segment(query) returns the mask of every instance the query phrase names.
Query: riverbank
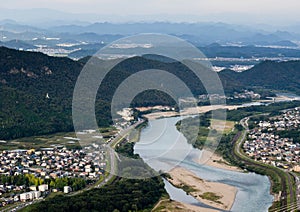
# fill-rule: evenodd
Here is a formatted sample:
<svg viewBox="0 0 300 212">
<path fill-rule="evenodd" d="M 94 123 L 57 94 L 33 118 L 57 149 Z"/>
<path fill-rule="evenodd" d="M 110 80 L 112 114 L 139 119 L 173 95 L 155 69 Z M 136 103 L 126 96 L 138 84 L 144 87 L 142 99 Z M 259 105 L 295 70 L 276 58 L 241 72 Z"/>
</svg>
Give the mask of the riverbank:
<svg viewBox="0 0 300 212">
<path fill-rule="evenodd" d="M 206 106 L 203 106 L 187 108 L 184 110 L 180 112 L 170 111 L 157 112 L 146 114 L 145 113 L 144 117 L 150 120 L 154 120 L 160 118 L 165 118 L 170 117 L 181 116 L 194 115 L 204 113 L 211 111 L 220 109 L 224 109 L 233 110 L 244 106 L 240 105 L 210 105 Z"/>
<path fill-rule="evenodd" d="M 230 210 L 233 205 L 237 191 L 235 187 L 227 185 L 222 183 L 206 181 L 200 178 L 192 172 L 180 167 L 177 167 L 168 172 L 169 176 L 168 181 L 176 187 L 181 188 L 189 194 L 201 202 L 210 206 L 224 210 Z"/>
<path fill-rule="evenodd" d="M 255 101 L 239 105 L 212 105 L 202 106 L 187 108 L 182 111 L 178 112 L 174 111 L 169 111 L 155 112 L 143 115 L 147 118 L 147 119 L 152 120 L 159 118 L 163 118 L 179 116 L 194 115 L 220 109 L 225 109 L 232 110 L 237 109 L 243 107 L 245 107 L 245 105 L 254 105 L 258 103 L 271 103 L 278 102 L 291 101 L 297 99 L 297 98 L 282 94 L 278 94 L 277 96 L 269 99 Z M 154 107 L 143 107 L 135 108 L 138 110 L 142 112 L 144 112 L 153 109 L 158 109 L 165 108 L 162 106 L 158 106 Z"/>
<path fill-rule="evenodd" d="M 219 212 L 219 210 L 211 209 L 197 206 L 189 204 L 183 203 L 169 199 L 165 199 L 160 201 L 159 201 L 156 206 L 152 209 L 152 212 L 200 212 L 198 211 L 205 212 Z"/>
<path fill-rule="evenodd" d="M 226 170 L 239 172 L 243 172 L 244 171 L 240 168 L 236 166 L 234 166 L 229 163 L 221 156 L 216 153 L 213 153 L 207 150 L 202 150 L 202 154 L 201 158 L 195 158 L 194 161 L 199 164 L 202 164 L 213 167 Z"/>
</svg>

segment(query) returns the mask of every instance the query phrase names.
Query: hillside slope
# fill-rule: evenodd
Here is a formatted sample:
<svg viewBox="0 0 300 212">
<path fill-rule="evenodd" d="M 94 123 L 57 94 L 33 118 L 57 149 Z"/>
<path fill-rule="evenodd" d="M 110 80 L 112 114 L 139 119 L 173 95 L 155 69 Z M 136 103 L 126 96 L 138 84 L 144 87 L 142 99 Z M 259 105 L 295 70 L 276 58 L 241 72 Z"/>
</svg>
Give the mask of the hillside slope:
<svg viewBox="0 0 300 212">
<path fill-rule="evenodd" d="M 40 53 L 24 52 L 1 47 L 0 49 L 0 139 L 13 139 L 13 138 L 73 130 L 72 119 L 72 97 L 75 84 L 78 77 L 88 58 L 76 61 L 66 58 L 50 57 Z M 102 126 L 106 126 L 112 123 L 110 116 L 110 103 L 115 92 L 121 82 L 131 75 L 139 71 L 149 69 L 158 69 L 165 70 L 177 76 L 188 85 L 192 92 L 196 95 L 202 94 L 206 92 L 202 84 L 198 81 L 193 73 L 183 65 L 177 62 L 164 62 L 147 58 L 135 57 L 124 61 L 115 67 L 106 77 L 103 84 L 99 88 L 96 103 L 96 112 L 98 124 Z M 298 61 L 279 63 L 266 61 L 243 73 L 238 73 L 226 70 L 219 73 L 222 82 L 227 93 L 231 93 L 252 86 L 274 89 L 286 90 L 300 94 L 300 62 Z M 166 105 L 175 105 L 175 102 L 169 96 L 158 91 L 150 91 L 139 94 L 131 104 L 135 106 L 146 106 L 159 104 Z"/>
<path fill-rule="evenodd" d="M 244 86 L 248 86 L 253 87 L 251 86 L 261 87 L 269 89 L 279 90 L 283 90 L 296 93 L 296 94 L 300 94 L 300 61 L 276 62 L 270 61 L 266 61 L 259 64 L 248 70 L 241 73 L 234 72 L 229 70 L 225 70 L 220 73 L 220 78 L 226 77 L 230 77 L 232 80 L 241 82 Z"/>
</svg>

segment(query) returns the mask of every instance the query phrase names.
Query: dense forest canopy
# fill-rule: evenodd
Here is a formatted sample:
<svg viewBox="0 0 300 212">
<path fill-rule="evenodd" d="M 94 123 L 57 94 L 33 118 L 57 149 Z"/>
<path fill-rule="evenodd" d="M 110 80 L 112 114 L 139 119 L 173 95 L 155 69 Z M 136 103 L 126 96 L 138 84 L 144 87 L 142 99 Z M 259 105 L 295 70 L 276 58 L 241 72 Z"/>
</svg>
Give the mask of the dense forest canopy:
<svg viewBox="0 0 300 212">
<path fill-rule="evenodd" d="M 72 97 L 74 88 L 77 78 L 85 64 L 89 58 L 85 58 L 78 61 L 74 61 L 68 58 L 50 57 L 40 53 L 26 52 L 0 47 L 0 104 L 1 108 L 0 115 L 0 139 L 10 139 L 41 134 L 46 134 L 73 130 L 72 117 Z M 106 77 L 105 81 L 100 87 L 98 91 L 98 97 L 96 101 L 96 115 L 99 126 L 106 126 L 112 123 L 110 115 L 110 102 L 115 91 L 121 82 L 131 75 L 139 71 L 149 69 L 158 69 L 165 70 L 175 75 L 188 85 L 195 96 L 206 93 L 205 89 L 190 70 L 179 62 L 171 61 L 156 60 L 155 57 L 134 57 L 124 61 L 116 66 Z M 300 61 L 295 61 L 278 63 L 274 62 L 266 61 L 245 72 L 239 73 L 227 70 L 219 73 L 220 78 L 223 84 L 226 93 L 230 93 L 254 86 L 291 91 L 296 93 L 300 93 Z M 131 104 L 134 106 L 165 105 L 175 105 L 175 101 L 163 92 L 153 90 L 140 93 Z"/>
</svg>

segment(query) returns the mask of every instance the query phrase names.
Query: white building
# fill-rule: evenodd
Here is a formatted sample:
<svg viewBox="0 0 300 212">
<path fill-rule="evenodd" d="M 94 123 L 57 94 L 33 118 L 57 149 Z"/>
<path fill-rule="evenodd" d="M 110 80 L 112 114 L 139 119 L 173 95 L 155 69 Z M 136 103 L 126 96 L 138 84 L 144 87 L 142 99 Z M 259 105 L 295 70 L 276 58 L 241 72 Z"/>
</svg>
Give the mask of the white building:
<svg viewBox="0 0 300 212">
<path fill-rule="evenodd" d="M 72 188 L 69 186 L 64 186 L 64 193 L 68 193 L 72 191 Z"/>
<path fill-rule="evenodd" d="M 44 192 L 48 190 L 48 185 L 47 184 L 43 184 L 39 186 L 38 185 L 38 190 L 42 192 Z"/>
<path fill-rule="evenodd" d="M 24 201 L 22 202 L 26 201 L 36 199 L 40 197 L 41 196 L 41 192 L 39 191 L 30 191 L 32 192 L 28 192 L 20 194 L 20 201 Z"/>
<path fill-rule="evenodd" d="M 37 187 L 35 186 L 31 186 L 28 188 L 32 191 L 36 191 L 37 189 Z"/>
<path fill-rule="evenodd" d="M 33 193 L 31 192 L 28 192 L 20 194 L 20 201 L 25 201 L 34 199 L 33 198 Z"/>
<path fill-rule="evenodd" d="M 33 191 L 34 198 L 36 199 L 40 197 L 41 197 L 41 192 L 39 191 Z"/>
</svg>

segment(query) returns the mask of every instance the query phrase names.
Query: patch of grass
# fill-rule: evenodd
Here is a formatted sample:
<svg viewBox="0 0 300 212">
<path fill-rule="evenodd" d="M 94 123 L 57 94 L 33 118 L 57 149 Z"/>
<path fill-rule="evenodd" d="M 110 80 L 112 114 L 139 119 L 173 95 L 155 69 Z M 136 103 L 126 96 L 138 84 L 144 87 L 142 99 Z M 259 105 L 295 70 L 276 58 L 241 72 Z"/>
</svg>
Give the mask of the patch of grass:
<svg viewBox="0 0 300 212">
<path fill-rule="evenodd" d="M 225 134 L 227 134 L 231 132 L 234 127 L 235 122 L 231 121 L 220 120 L 216 119 L 211 119 L 211 126 L 215 127 L 213 128 L 215 129 L 219 132 L 221 132 L 223 127 L 224 127 L 223 132 Z"/>
<path fill-rule="evenodd" d="M 64 193 L 60 191 L 56 192 L 52 192 L 46 197 L 49 198 L 54 198 L 54 197 L 59 195 L 63 195 Z"/>
<path fill-rule="evenodd" d="M 178 202 L 172 200 L 168 198 L 161 198 L 161 199 L 158 203 L 151 211 L 152 212 L 170 211 L 175 212 L 182 212 L 186 211 L 186 207 L 185 209 L 182 204 Z"/>
<path fill-rule="evenodd" d="M 185 185 L 186 184 L 182 184 L 181 183 L 180 188 L 186 192 L 188 194 L 192 193 L 190 192 L 194 192 L 199 191 L 191 186 Z"/>
<path fill-rule="evenodd" d="M 21 138 L 7 141 L 6 143 L 1 143 L 0 147 L 0 151 L 2 150 L 25 149 L 36 149 L 52 147 L 58 145 L 62 145 L 68 148 L 69 149 L 79 149 L 83 146 L 88 145 L 94 142 L 98 142 L 98 138 L 90 138 L 83 141 L 79 142 L 75 139 L 73 139 L 75 140 L 63 138 L 66 137 L 71 137 L 76 138 L 76 134 L 73 132 L 61 132 L 59 133 L 28 137 Z M 115 134 L 117 130 L 113 127 L 109 127 L 107 128 L 101 128 L 99 129 L 103 136 L 105 137 L 105 136 L 109 138 Z"/>
<path fill-rule="evenodd" d="M 198 195 L 203 199 L 209 200 L 220 204 L 224 204 L 218 200 L 222 198 L 222 197 L 215 194 L 216 193 L 210 192 L 206 192 L 201 195 Z"/>
</svg>

